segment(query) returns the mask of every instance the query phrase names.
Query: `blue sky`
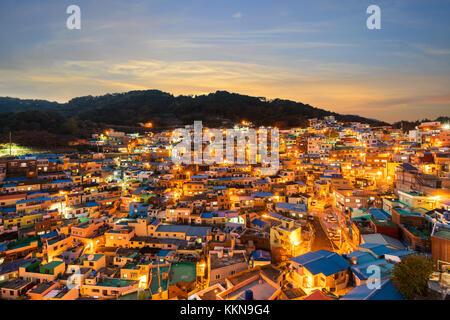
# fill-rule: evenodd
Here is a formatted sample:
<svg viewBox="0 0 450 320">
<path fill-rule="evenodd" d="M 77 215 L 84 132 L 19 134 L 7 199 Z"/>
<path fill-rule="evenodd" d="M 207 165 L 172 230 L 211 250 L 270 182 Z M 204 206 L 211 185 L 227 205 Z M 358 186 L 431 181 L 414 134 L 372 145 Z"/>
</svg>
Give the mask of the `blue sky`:
<svg viewBox="0 0 450 320">
<path fill-rule="evenodd" d="M 448 17 L 450 2 L 433 0 L 384 1 L 376 0 L 299 0 L 295 1 L 235 0 L 146 1 L 142 0 L 1 0 L 0 8 L 0 96 L 47 99 L 63 102 L 77 96 L 146 89 L 158 89 L 176 94 L 199 94 L 223 90 L 258 96 L 287 98 L 341 113 L 361 115 L 388 121 L 423 119 L 450 114 L 450 23 Z M 66 29 L 66 8 L 72 4 L 80 5 L 82 30 Z M 381 8 L 381 30 L 367 30 L 366 25 L 366 8 L 374 3 Z"/>
</svg>

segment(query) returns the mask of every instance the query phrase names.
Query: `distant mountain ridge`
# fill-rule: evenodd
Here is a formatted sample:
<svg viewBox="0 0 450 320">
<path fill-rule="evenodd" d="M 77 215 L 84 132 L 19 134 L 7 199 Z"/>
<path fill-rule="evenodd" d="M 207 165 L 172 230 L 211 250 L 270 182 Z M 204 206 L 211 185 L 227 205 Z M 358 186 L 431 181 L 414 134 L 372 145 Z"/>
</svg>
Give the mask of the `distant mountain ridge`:
<svg viewBox="0 0 450 320">
<path fill-rule="evenodd" d="M 28 110 L 37 109 L 41 110 L 54 108 L 58 108 L 61 104 L 44 100 L 22 99 L 17 98 L 5 97 L 0 97 L 0 112 L 13 112 L 23 110 Z"/>
<path fill-rule="evenodd" d="M 280 127 L 290 127 L 304 125 L 310 118 L 321 118 L 332 115 L 339 121 L 348 122 L 360 122 L 375 125 L 388 125 L 388 123 L 355 115 L 345 115 L 317 108 L 300 102 L 278 99 L 269 100 L 259 97 L 255 97 L 222 91 L 199 96 L 187 95 L 175 96 L 171 94 L 157 90 L 144 90 L 102 95 L 102 96 L 87 96 L 75 98 L 66 103 L 60 103 L 41 100 L 20 99 L 7 97 L 0 97 L 0 113 L 14 113 L 33 110 L 50 114 L 57 113 L 64 118 L 79 121 L 86 121 L 106 125 L 114 125 L 135 126 L 139 123 L 151 121 L 158 127 L 163 127 L 178 124 L 188 124 L 196 120 L 202 120 L 208 125 L 217 126 L 227 122 L 232 123 L 244 120 L 250 121 L 258 125 L 276 125 Z"/>
</svg>

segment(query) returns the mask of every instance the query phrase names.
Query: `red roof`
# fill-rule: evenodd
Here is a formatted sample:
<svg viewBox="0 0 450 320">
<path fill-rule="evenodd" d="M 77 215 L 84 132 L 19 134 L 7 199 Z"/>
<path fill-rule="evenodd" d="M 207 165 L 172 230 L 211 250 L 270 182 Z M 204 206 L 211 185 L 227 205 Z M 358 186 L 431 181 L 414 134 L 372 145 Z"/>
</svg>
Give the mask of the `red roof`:
<svg viewBox="0 0 450 320">
<path fill-rule="evenodd" d="M 333 299 L 327 296 L 319 290 L 316 290 L 308 296 L 303 299 L 306 300 L 333 300 Z"/>
</svg>

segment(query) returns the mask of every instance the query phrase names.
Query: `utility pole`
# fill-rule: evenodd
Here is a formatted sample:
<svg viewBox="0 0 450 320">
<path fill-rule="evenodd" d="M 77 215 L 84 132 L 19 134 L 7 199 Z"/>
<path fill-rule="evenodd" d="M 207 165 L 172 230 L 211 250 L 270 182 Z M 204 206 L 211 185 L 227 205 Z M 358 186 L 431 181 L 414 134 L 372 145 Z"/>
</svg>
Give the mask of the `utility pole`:
<svg viewBox="0 0 450 320">
<path fill-rule="evenodd" d="M 11 157 L 12 153 L 12 134 L 10 130 L 9 135 L 9 154 Z"/>
</svg>

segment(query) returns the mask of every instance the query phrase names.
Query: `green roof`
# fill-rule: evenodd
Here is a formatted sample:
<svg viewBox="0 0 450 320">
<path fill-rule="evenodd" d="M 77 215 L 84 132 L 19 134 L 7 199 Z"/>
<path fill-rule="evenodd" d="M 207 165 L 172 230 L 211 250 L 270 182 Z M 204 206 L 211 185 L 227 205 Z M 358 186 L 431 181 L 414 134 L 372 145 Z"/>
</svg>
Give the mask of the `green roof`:
<svg viewBox="0 0 450 320">
<path fill-rule="evenodd" d="M 41 239 L 39 236 L 36 236 L 32 237 L 22 238 L 14 242 L 12 242 L 8 243 L 7 248 L 7 250 L 12 250 L 20 248 L 29 246 L 32 243 L 36 241 L 38 242 L 38 246 L 39 248 L 43 246 L 42 245 Z"/>
<path fill-rule="evenodd" d="M 22 265 L 21 267 L 26 268 L 24 269 L 28 272 L 38 272 L 39 268 L 40 262 L 38 259 L 38 261 L 32 262 L 28 262 Z"/>
<path fill-rule="evenodd" d="M 84 254 L 81 258 L 80 256 L 80 260 L 83 261 L 87 260 L 88 261 L 97 261 L 103 257 L 105 255 L 101 254 Z"/>
<path fill-rule="evenodd" d="M 437 237 L 445 239 L 450 239 L 450 230 L 444 230 L 442 229 L 435 232 L 434 236 Z"/>
<path fill-rule="evenodd" d="M 41 265 L 39 269 L 39 273 L 46 274 L 54 274 L 54 268 L 55 268 L 65 262 L 61 261 L 53 261 L 44 265 Z"/>
<path fill-rule="evenodd" d="M 172 263 L 170 267 L 160 267 L 159 276 L 159 282 L 158 279 L 158 268 L 153 268 L 152 280 L 150 285 L 150 289 L 153 294 L 157 294 L 160 283 L 163 291 L 166 291 L 170 285 L 175 285 L 180 282 L 190 282 L 196 280 L 196 264 L 188 262 L 182 262 L 178 263 Z M 170 268 L 168 279 L 162 280 L 162 274 L 169 272 Z"/>
<path fill-rule="evenodd" d="M 100 278 L 98 282 L 97 281 L 97 286 L 112 287 L 125 287 L 132 286 L 138 283 L 138 281 L 122 279 L 112 278 Z"/>
<path fill-rule="evenodd" d="M 416 212 L 412 212 L 405 210 L 401 208 L 395 208 L 395 211 L 399 213 L 402 216 L 423 216 L 420 213 Z"/>
<path fill-rule="evenodd" d="M 389 220 L 385 219 L 372 219 L 372 222 L 377 226 L 383 226 L 396 227 L 396 224 Z"/>
<path fill-rule="evenodd" d="M 150 290 L 148 289 L 144 289 L 146 290 L 138 290 L 128 294 L 123 295 L 119 297 L 119 300 L 150 300 L 152 295 Z"/>
<path fill-rule="evenodd" d="M 419 237 L 423 239 L 427 239 L 431 237 L 430 236 L 425 234 L 424 232 L 418 229 L 413 226 L 404 226 L 409 232 L 415 236 Z"/>
<path fill-rule="evenodd" d="M 135 264 L 133 263 L 127 263 L 122 269 L 132 270 L 136 270 L 140 268 Z"/>
<path fill-rule="evenodd" d="M 190 282 L 196 279 L 196 263 L 186 262 L 181 262 L 179 263 L 173 263 L 170 269 L 170 273 L 169 278 L 172 286 L 178 283 L 183 281 L 186 282 Z"/>
</svg>

